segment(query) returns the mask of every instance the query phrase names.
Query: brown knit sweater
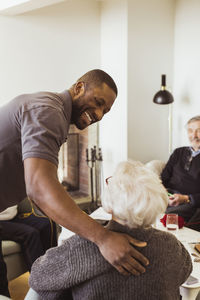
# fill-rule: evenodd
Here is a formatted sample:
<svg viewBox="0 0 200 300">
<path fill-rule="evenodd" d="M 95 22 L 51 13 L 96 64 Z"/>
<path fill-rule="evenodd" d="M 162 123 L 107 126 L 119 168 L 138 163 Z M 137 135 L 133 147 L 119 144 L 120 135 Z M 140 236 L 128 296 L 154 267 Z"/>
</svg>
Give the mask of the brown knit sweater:
<svg viewBox="0 0 200 300">
<path fill-rule="evenodd" d="M 37 292 L 43 300 L 62 300 L 67 299 L 64 295 L 65 290 L 72 287 L 73 297 L 74 300 L 173 300 L 179 300 L 179 287 L 187 278 L 192 270 L 192 264 L 189 254 L 181 243 L 171 234 L 151 228 L 147 229 L 130 229 L 115 222 L 111 221 L 109 225 L 109 229 L 114 231 L 127 233 L 133 237 L 148 243 L 147 247 L 139 250 L 151 261 L 145 273 L 139 276 L 132 275 L 125 277 L 117 272 L 103 257 L 100 253 L 98 247 L 94 244 L 76 235 L 67 240 L 60 246 L 48 250 L 45 255 L 36 260 L 32 267 L 31 274 L 29 282 L 31 287 Z"/>
</svg>

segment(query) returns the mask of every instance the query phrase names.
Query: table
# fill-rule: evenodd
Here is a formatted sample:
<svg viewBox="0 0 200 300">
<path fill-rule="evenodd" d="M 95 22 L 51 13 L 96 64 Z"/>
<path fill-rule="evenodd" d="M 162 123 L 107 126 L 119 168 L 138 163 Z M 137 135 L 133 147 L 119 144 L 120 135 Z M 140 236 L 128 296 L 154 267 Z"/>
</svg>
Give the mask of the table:
<svg viewBox="0 0 200 300">
<path fill-rule="evenodd" d="M 191 274 L 192 276 L 196 277 L 199 281 L 198 283 L 190 285 L 188 285 L 185 283 L 181 286 L 180 291 L 183 300 L 200 300 L 200 292 L 199 294 L 200 288 L 200 263 L 198 262 L 194 262 L 194 258 L 196 258 L 191 255 L 192 252 L 198 254 L 198 253 L 194 248 L 195 243 L 199 242 L 200 244 L 200 232 L 191 229 L 186 227 L 182 227 L 184 228 L 179 229 L 177 233 L 175 235 L 179 241 L 183 244 L 188 251 L 190 253 L 193 264 L 193 270 Z M 166 227 L 164 227 L 162 223 L 157 220 L 157 221 L 155 225 L 156 228 L 165 231 L 167 231 Z M 158 219 L 160 219 L 161 215 Z"/>
<path fill-rule="evenodd" d="M 193 264 L 193 270 L 191 274 L 193 276 L 197 278 L 198 278 L 199 282 L 195 284 L 189 285 L 188 286 L 185 282 L 182 286 L 181 285 L 180 292 L 182 296 L 182 300 L 200 300 L 200 263 L 196 262 L 194 262 L 194 258 L 192 255 L 191 257 Z M 177 239 L 181 241 L 182 245 L 183 244 L 190 254 L 193 252 L 198 253 L 194 248 L 194 243 L 200 242 L 200 232 L 198 232 L 189 228 L 186 227 L 180 228 L 176 234 Z M 102 207 L 100 207 L 91 214 L 90 216 L 95 219 L 105 220 L 109 220 L 111 219 L 111 215 L 105 212 Z M 74 234 L 74 233 L 67 229 L 63 227 L 62 226 L 62 230 L 58 240 L 58 244 L 61 244 L 64 239 L 68 238 Z M 158 229 L 165 231 L 167 231 L 167 230 L 159 220 L 161 216 L 160 215 L 155 225 L 154 226 Z"/>
</svg>

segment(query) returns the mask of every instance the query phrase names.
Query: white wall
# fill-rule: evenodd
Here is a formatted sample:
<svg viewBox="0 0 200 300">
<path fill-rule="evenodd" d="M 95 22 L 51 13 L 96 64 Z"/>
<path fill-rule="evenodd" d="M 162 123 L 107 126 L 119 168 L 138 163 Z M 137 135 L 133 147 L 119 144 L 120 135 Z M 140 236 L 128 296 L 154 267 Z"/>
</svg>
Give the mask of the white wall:
<svg viewBox="0 0 200 300">
<path fill-rule="evenodd" d="M 173 78 L 174 21 L 174 16 L 175 4 L 174 0 L 139 0 L 129 0 L 128 13 L 128 93 L 128 154 L 129 158 L 139 160 L 145 162 L 152 159 L 159 159 L 166 160 L 169 154 L 168 151 L 169 140 L 168 127 L 168 106 L 154 104 L 152 101 L 154 94 L 160 89 L 161 79 L 161 74 L 167 74 L 167 86 L 172 88 Z"/>
<path fill-rule="evenodd" d="M 9 17 L 0 16 L 0 39 L 1 43 L 0 52 L 0 104 L 1 104 L 22 93 L 27 92 L 35 92 L 40 90 L 61 91 L 71 86 L 77 78 L 90 69 L 99 68 L 100 64 L 100 6 L 98 1 L 88 0 L 67 1 L 67 2 L 36 10 L 32 12 L 21 15 Z"/>
<path fill-rule="evenodd" d="M 0 16 L 0 105 L 21 93 L 42 90 L 60 91 L 69 87 L 81 75 L 90 69 L 100 67 L 112 75 L 118 86 L 119 95 L 111 111 L 100 124 L 100 145 L 103 151 L 105 176 L 110 175 L 118 162 L 128 157 L 146 162 L 151 159 L 168 159 L 168 106 L 155 105 L 152 101 L 153 97 L 160 87 L 160 77 L 162 73 L 167 73 L 167 86 L 171 88 L 175 98 L 174 107 L 173 148 L 186 142 L 184 134 L 183 125 L 188 118 L 199 113 L 199 83 L 200 23 L 199 19 L 200 5 L 199 0 L 177 0 L 175 24 L 174 27 L 175 0 L 109 0 L 105 1 L 87 0 L 71 0 L 66 2 L 21 15 L 9 17 Z M 175 28 L 175 55 L 173 58 L 174 34 Z M 173 78 L 175 73 L 175 80 L 173 86 Z"/>
<path fill-rule="evenodd" d="M 104 173 L 105 177 L 110 176 L 119 161 L 127 159 L 127 8 L 126 1 L 122 0 L 112 0 L 108 1 L 102 2 L 101 13 L 101 68 L 108 72 L 114 79 L 118 87 L 118 96 L 111 110 L 99 124 L 100 130 L 100 145 L 103 149 L 104 169 Z"/>
<path fill-rule="evenodd" d="M 200 38 L 200 0 L 177 0 L 175 31 L 175 71 L 174 92 L 175 98 L 173 120 L 173 143 L 174 147 L 180 147 L 188 144 L 186 131 L 184 127 L 188 119 L 196 115 L 200 115 Z"/>
<path fill-rule="evenodd" d="M 152 101 L 154 95 L 160 88 L 161 78 L 161 74 L 167 74 L 167 86 L 172 88 L 173 79 L 174 39 L 174 24 L 175 4 L 174 0 L 143 0 L 139 1 L 135 0 L 110 0 L 102 3 L 101 18 L 101 66 L 112 75 L 116 81 L 119 88 L 119 95 L 112 110 L 100 124 L 100 143 L 104 152 L 104 169 L 105 177 L 110 175 L 118 162 L 127 158 L 136 159 L 145 162 L 152 159 L 158 159 L 167 160 L 169 153 L 169 143 L 168 116 L 169 106 L 156 105 Z"/>
</svg>

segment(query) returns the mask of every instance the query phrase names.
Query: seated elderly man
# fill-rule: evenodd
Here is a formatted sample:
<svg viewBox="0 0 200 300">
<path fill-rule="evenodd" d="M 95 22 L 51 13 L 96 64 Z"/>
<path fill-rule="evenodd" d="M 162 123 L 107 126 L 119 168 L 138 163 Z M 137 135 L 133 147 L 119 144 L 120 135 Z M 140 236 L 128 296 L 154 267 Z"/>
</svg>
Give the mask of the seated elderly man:
<svg viewBox="0 0 200 300">
<path fill-rule="evenodd" d="M 161 174 L 161 178 L 164 185 L 168 190 L 172 194 L 169 199 L 169 206 L 167 209 L 167 213 L 177 213 L 178 215 L 183 217 L 186 222 L 190 221 L 189 222 L 188 226 L 196 230 L 200 231 L 200 213 L 196 213 L 198 208 L 200 208 L 200 140 L 200 116 L 195 116 L 188 121 L 186 126 L 187 130 L 188 138 L 191 146 L 187 147 L 181 147 L 174 150 Z"/>
<path fill-rule="evenodd" d="M 40 299 L 48 300 L 57 299 L 68 299 L 64 294 L 71 288 L 74 300 L 87 300 L 91 299 L 100 300 L 119 299 L 128 300 L 132 299 L 139 300 L 144 299 L 153 300 L 157 299 L 174 300 L 179 299 L 179 287 L 188 277 L 192 269 L 192 265 L 190 257 L 183 245 L 172 234 L 155 229 L 151 226 L 155 221 L 157 216 L 161 213 L 165 211 L 168 203 L 168 196 L 158 176 L 139 162 L 122 162 L 118 166 L 113 176 L 109 178 L 102 205 L 106 211 L 112 214 L 112 220 L 108 223 L 107 228 L 114 231 L 128 234 L 136 238 L 147 242 L 147 247 L 140 249 L 145 256 L 149 259 L 150 263 L 145 272 L 139 276 L 130 275 L 125 277 L 120 273 L 106 261 L 95 244 L 77 235 L 65 240 L 61 246 L 53 248 L 47 251 L 45 255 L 36 260 L 32 268 L 29 282 L 31 287 L 40 295 Z M 127 273 L 125 269 L 123 273 Z"/>
</svg>

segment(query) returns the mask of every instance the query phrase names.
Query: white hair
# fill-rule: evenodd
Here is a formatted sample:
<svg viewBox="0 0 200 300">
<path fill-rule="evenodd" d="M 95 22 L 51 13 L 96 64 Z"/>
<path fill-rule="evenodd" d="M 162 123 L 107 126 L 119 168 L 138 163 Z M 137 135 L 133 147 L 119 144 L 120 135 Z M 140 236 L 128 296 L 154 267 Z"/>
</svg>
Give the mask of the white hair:
<svg viewBox="0 0 200 300">
<path fill-rule="evenodd" d="M 158 160 L 152 160 L 145 164 L 146 167 L 151 170 L 155 173 L 160 176 L 160 175 L 162 171 L 165 166 L 166 163 L 162 161 Z"/>
<path fill-rule="evenodd" d="M 193 122 L 200 121 L 200 115 L 196 115 L 198 116 L 195 116 L 188 120 L 187 124 L 185 125 L 187 125 Z"/>
<path fill-rule="evenodd" d="M 157 174 L 146 167 L 140 162 L 135 161 L 120 162 L 115 171 L 113 176 L 109 179 L 102 202 L 103 207 L 108 213 L 112 213 L 115 218 L 125 225 L 131 228 L 144 227 L 148 227 L 156 221 L 156 217 L 161 213 L 164 213 L 168 204 L 168 199 L 167 192 Z"/>
</svg>

